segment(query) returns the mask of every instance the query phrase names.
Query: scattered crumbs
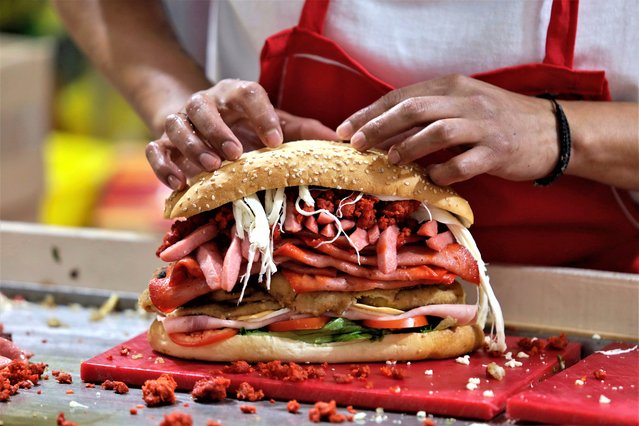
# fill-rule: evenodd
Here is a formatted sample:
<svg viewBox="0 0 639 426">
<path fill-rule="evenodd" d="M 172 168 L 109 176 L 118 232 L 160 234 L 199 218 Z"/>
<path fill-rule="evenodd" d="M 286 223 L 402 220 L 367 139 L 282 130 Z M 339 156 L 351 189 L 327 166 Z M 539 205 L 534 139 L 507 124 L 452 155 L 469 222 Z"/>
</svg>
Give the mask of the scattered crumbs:
<svg viewBox="0 0 639 426">
<path fill-rule="evenodd" d="M 395 365 L 397 362 L 398 361 L 388 360 L 386 362 L 387 365 Z"/>
<path fill-rule="evenodd" d="M 508 352 L 504 354 L 504 358 L 508 360 L 511 360 L 512 358 L 512 352 Z"/>
<path fill-rule="evenodd" d="M 487 365 L 486 370 L 487 374 L 492 377 L 500 381 L 505 377 L 506 373 L 505 369 L 494 362 L 492 362 Z"/>
<path fill-rule="evenodd" d="M 592 335 L 592 339 L 595 340 L 601 340 L 602 337 L 598 334 L 596 333 Z"/>
<path fill-rule="evenodd" d="M 364 421 L 366 418 L 366 413 L 364 412 L 359 412 L 353 415 L 353 419 L 356 421 Z"/>
<path fill-rule="evenodd" d="M 491 390 L 486 390 L 483 392 L 483 396 L 487 398 L 491 398 L 494 397 L 494 392 Z"/>
<path fill-rule="evenodd" d="M 131 415 L 137 415 L 138 412 L 136 408 L 130 408 L 130 410 L 129 411 Z"/>
<path fill-rule="evenodd" d="M 612 401 L 611 400 L 602 394 L 601 396 L 600 394 L 599 403 L 602 404 L 608 404 Z"/>
<path fill-rule="evenodd" d="M 431 369 L 427 369 L 429 370 L 425 370 L 424 373 L 424 374 L 428 376 L 432 376 L 433 374 L 433 370 Z"/>
<path fill-rule="evenodd" d="M 154 364 L 164 364 L 165 362 L 163 358 L 161 357 L 156 357 L 154 361 Z"/>
<path fill-rule="evenodd" d="M 54 317 L 51 317 L 47 319 L 47 323 L 48 327 L 55 328 L 62 327 L 63 325 L 63 324 L 58 318 Z"/>
<path fill-rule="evenodd" d="M 526 353 L 522 351 L 521 351 L 515 356 L 518 358 L 529 358 L 529 355 Z"/>
<path fill-rule="evenodd" d="M 69 402 L 69 406 L 72 408 L 79 408 L 88 409 L 89 407 L 87 406 L 72 400 L 72 401 Z"/>
<path fill-rule="evenodd" d="M 512 359 L 503 364 L 507 367 L 512 368 L 519 367 L 523 365 L 522 363 L 514 359 Z"/>
<path fill-rule="evenodd" d="M 472 391 L 476 389 L 480 383 L 480 379 L 471 377 L 471 378 L 468 379 L 468 383 L 466 385 L 466 389 Z"/>
<path fill-rule="evenodd" d="M 583 386 L 586 383 L 582 380 L 580 379 L 576 379 L 578 380 L 575 380 L 575 385 Z"/>
<path fill-rule="evenodd" d="M 65 393 L 68 394 L 74 394 L 74 391 L 71 389 L 67 389 Z"/>
<path fill-rule="evenodd" d="M 467 365 L 469 365 L 470 364 L 469 355 L 465 355 L 462 357 L 457 357 L 455 361 L 460 364 Z"/>
<path fill-rule="evenodd" d="M 418 420 L 422 420 L 426 418 L 426 412 L 424 411 L 418 411 L 416 415 Z"/>
<path fill-rule="evenodd" d="M 143 355 L 139 353 L 137 354 L 135 354 L 130 357 L 134 360 L 137 360 L 143 358 Z"/>
</svg>

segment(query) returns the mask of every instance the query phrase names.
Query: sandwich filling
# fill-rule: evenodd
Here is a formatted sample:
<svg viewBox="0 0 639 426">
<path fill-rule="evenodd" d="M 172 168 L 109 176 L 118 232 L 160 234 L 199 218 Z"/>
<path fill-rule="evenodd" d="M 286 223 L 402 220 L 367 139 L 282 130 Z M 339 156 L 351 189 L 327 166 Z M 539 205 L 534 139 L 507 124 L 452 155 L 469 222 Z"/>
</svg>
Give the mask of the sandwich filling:
<svg viewBox="0 0 639 426">
<path fill-rule="evenodd" d="M 418 332 L 476 323 L 483 327 L 490 312 L 495 333 L 486 340 L 490 350 L 505 350 L 504 324 L 499 305 L 494 295 L 478 250 L 467 228 L 449 212 L 417 201 L 330 188 L 300 186 L 265 190 L 174 223 L 156 254 L 170 265 L 156 272 L 140 302 L 146 309 L 156 311 L 169 337 L 178 344 L 207 340 L 194 338 L 228 329 L 223 338 L 239 333 L 284 333 L 283 337 L 300 339 L 316 343 L 375 338 L 391 332 Z M 459 279 L 475 284 L 478 292 L 478 304 L 467 305 Z"/>
</svg>

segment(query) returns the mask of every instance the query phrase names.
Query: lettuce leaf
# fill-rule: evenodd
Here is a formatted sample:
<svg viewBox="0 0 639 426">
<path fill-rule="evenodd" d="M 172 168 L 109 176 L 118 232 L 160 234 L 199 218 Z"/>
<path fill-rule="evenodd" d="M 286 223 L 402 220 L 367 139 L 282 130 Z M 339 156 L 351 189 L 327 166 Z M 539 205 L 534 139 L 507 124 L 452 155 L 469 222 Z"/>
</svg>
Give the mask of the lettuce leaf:
<svg viewBox="0 0 639 426">
<path fill-rule="evenodd" d="M 269 332 L 264 329 L 252 330 L 240 329 L 240 335 L 269 335 L 303 341 L 307 343 L 316 344 L 323 344 L 337 342 L 346 342 L 360 340 L 380 340 L 386 335 L 391 333 L 391 330 L 369 328 L 350 320 L 342 318 L 335 318 L 328 322 L 323 328 L 316 330 L 306 330 L 283 332 Z M 427 332 L 432 330 L 432 327 L 426 326 L 426 327 L 410 330 L 414 332 Z M 403 333 L 407 330 L 401 330 Z"/>
</svg>

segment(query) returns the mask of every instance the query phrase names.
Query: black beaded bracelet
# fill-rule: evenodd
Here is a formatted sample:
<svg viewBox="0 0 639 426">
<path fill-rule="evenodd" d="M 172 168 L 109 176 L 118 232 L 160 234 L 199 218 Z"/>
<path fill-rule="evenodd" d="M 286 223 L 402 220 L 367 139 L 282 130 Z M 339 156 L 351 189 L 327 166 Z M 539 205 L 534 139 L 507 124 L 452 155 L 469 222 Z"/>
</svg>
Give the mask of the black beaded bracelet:
<svg viewBox="0 0 639 426">
<path fill-rule="evenodd" d="M 568 165 L 571 155 L 571 136 L 569 124 L 565 114 L 561 106 L 552 95 L 546 94 L 538 97 L 550 100 L 554 107 L 554 110 L 557 123 L 557 128 L 559 143 L 559 156 L 557 164 L 549 175 L 534 181 L 534 185 L 542 187 L 547 186 L 563 175 Z"/>
</svg>

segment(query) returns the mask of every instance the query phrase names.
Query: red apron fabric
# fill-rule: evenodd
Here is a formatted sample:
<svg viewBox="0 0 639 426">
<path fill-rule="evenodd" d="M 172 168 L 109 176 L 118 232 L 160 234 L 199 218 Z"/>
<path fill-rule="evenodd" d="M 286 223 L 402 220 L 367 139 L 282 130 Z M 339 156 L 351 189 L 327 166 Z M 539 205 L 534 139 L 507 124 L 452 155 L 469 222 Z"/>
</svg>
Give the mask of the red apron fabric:
<svg viewBox="0 0 639 426">
<path fill-rule="evenodd" d="M 470 202 L 476 217 L 472 230 L 485 261 L 538 265 L 557 265 L 639 273 L 639 229 L 632 224 L 627 215 L 639 220 L 639 211 L 625 191 L 618 192 L 626 210 L 625 214 L 611 187 L 576 177 L 564 176 L 549 187 L 542 188 L 534 187 L 531 182 L 511 182 L 486 174 L 453 186 Z M 322 34 L 325 18 L 329 5 L 329 0 L 306 0 L 298 26 L 280 32 L 267 39 L 261 54 L 261 71 L 260 80 L 275 106 L 296 115 L 317 119 L 333 129 L 354 112 L 368 105 L 394 88 L 370 73 L 353 59 L 342 48 Z M 561 99 L 611 100 L 604 71 L 585 71 L 572 69 L 577 25 L 578 1 L 554 0 L 546 39 L 546 54 L 543 62 L 513 66 L 476 74 L 472 77 L 511 91 L 531 96 L 550 93 Z"/>
</svg>

